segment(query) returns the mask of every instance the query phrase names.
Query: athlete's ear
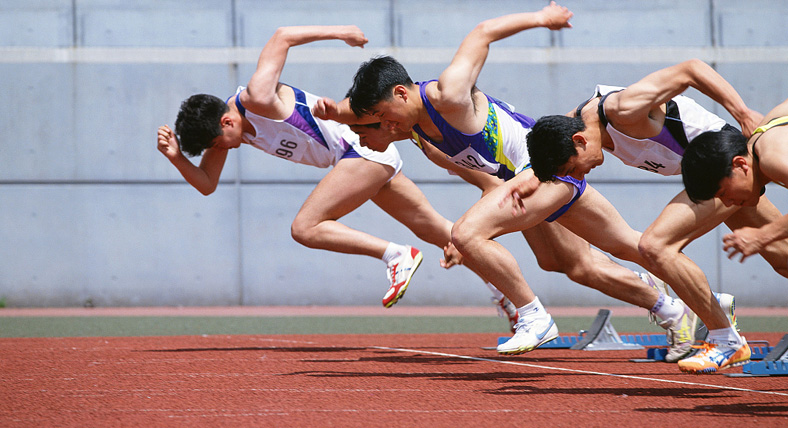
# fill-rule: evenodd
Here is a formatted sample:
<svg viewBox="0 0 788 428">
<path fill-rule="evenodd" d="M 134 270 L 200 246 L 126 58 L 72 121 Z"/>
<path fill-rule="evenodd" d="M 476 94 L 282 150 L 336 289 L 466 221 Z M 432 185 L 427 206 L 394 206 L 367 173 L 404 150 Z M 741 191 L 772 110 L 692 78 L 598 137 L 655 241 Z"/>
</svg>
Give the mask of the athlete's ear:
<svg viewBox="0 0 788 428">
<path fill-rule="evenodd" d="M 220 121 L 220 126 L 223 128 L 227 127 L 231 127 L 233 126 L 232 119 L 229 115 L 229 114 L 226 113 L 221 116 Z"/>
<path fill-rule="evenodd" d="M 587 141 L 585 137 L 582 132 L 583 131 L 579 131 L 572 135 L 572 140 L 575 145 L 579 148 L 584 147 L 587 145 Z"/>
<path fill-rule="evenodd" d="M 408 97 L 407 88 L 403 85 L 395 85 L 393 88 L 393 96 L 396 97 L 400 97 L 404 100 L 402 101 L 407 101 Z"/>
<path fill-rule="evenodd" d="M 746 174 L 749 172 L 750 168 L 749 161 L 748 163 L 747 159 L 742 156 L 734 156 L 734 157 L 731 162 L 733 170 L 734 169 L 741 169 L 742 172 Z"/>
</svg>

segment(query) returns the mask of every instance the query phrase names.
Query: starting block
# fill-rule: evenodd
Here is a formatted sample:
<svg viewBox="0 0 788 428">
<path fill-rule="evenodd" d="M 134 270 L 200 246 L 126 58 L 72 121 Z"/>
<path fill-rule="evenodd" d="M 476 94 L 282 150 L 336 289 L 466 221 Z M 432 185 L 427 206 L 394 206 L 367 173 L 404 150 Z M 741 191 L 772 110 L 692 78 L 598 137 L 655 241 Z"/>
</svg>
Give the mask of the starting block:
<svg viewBox="0 0 788 428">
<path fill-rule="evenodd" d="M 768 353 L 763 359 L 763 361 L 753 361 L 746 363 L 742 366 L 742 373 L 725 374 L 729 377 L 745 377 L 768 376 L 788 376 L 788 334 L 786 334 Z"/>
<path fill-rule="evenodd" d="M 643 349 L 642 345 L 635 343 L 625 343 L 617 332 L 610 321 L 611 311 L 607 309 L 600 309 L 590 329 L 581 340 L 570 347 L 570 349 L 577 350 L 620 350 Z"/>
<path fill-rule="evenodd" d="M 665 334 L 660 335 L 664 340 L 664 342 L 660 344 L 655 348 L 651 348 L 647 350 L 647 355 L 645 359 L 633 359 L 629 361 L 642 363 L 651 362 L 665 362 L 665 359 L 668 352 L 668 347 L 667 338 Z M 698 340 L 705 341 L 708 334 L 708 330 L 702 321 L 698 320 L 698 323 L 696 327 L 695 334 L 696 341 Z M 695 348 L 687 357 L 691 356 L 699 351 Z"/>
<path fill-rule="evenodd" d="M 537 349 L 563 349 L 586 350 L 632 350 L 643 349 L 647 346 L 667 346 L 667 341 L 664 334 L 639 334 L 619 335 L 610 321 L 611 311 L 607 309 L 600 309 L 589 330 L 581 330 L 578 335 L 560 336 L 553 340 L 542 345 Z M 498 337 L 498 344 L 506 342 L 511 337 Z M 496 348 L 483 348 L 487 350 Z"/>
</svg>

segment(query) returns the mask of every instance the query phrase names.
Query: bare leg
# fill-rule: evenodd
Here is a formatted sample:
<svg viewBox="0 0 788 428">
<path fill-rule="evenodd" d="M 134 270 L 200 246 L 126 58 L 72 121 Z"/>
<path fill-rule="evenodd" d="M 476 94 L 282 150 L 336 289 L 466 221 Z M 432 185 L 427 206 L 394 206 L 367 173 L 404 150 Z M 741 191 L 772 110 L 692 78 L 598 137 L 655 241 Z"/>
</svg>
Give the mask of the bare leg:
<svg viewBox="0 0 788 428">
<path fill-rule="evenodd" d="M 373 202 L 395 219 L 404 225 L 421 239 L 442 249 L 450 242 L 453 223 L 439 214 L 431 205 L 421 190 L 407 177 L 403 173 L 399 173 L 388 183 L 381 188 L 377 195 L 372 198 Z M 481 277 L 483 282 L 487 282 L 475 268 L 472 262 L 465 262 L 464 265 Z"/>
<path fill-rule="evenodd" d="M 434 209 L 420 189 L 410 179 L 400 172 L 389 182 L 383 186 L 380 190 L 371 200 L 392 217 L 404 225 L 420 238 L 420 239 L 442 248 L 450 241 L 450 233 L 453 223 L 442 216 Z"/>
<path fill-rule="evenodd" d="M 573 281 L 594 289 L 619 300 L 650 310 L 657 302 L 659 295 L 657 290 L 647 285 L 631 270 L 616 263 L 599 251 L 591 248 L 587 242 L 559 224 L 543 222 L 539 225 L 523 232 L 541 267 L 545 270 L 564 273 Z"/>
<path fill-rule="evenodd" d="M 389 242 L 382 239 L 346 226 L 336 221 L 340 218 L 356 209 L 379 192 L 393 174 L 393 168 L 361 158 L 341 159 L 318 184 L 305 201 L 293 222 L 291 229 L 292 236 L 298 242 L 310 248 L 321 249 L 343 253 L 366 255 L 381 259 Z"/>
<path fill-rule="evenodd" d="M 669 283 L 676 293 L 698 316 L 710 330 L 730 328 L 730 322 L 711 291 L 708 281 L 700 268 L 689 258 L 682 251 L 689 243 L 711 230 L 734 213 L 738 207 L 726 207 L 717 199 L 696 204 L 690 201 L 685 191 L 681 191 L 668 205 L 644 233 L 639 244 L 640 251 L 646 261 L 648 270 Z"/>
<path fill-rule="evenodd" d="M 511 300 L 519 308 L 535 300 L 535 295 L 527 283 L 514 256 L 504 247 L 492 239 L 505 234 L 525 230 L 537 225 L 571 199 L 574 190 L 569 184 L 561 182 L 541 184 L 535 192 L 523 201 L 526 207 L 525 213 L 518 212 L 515 216 L 509 207 L 501 208 L 498 203 L 510 192 L 510 188 L 519 180 L 526 178 L 525 174 L 533 174 L 530 170 L 522 173 L 513 179 L 491 191 L 469 209 L 455 224 L 452 230 L 452 242 L 463 255 L 466 261 L 472 263 L 483 277 L 486 278 Z"/>
</svg>

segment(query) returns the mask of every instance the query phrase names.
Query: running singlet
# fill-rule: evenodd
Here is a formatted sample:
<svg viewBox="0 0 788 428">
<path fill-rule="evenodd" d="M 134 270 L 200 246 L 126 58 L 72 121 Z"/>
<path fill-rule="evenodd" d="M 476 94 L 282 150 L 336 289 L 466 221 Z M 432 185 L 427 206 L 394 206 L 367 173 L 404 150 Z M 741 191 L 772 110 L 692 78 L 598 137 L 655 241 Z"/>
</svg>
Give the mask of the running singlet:
<svg viewBox="0 0 788 428">
<path fill-rule="evenodd" d="M 593 96 L 587 101 L 579 106 L 576 112 L 577 116 L 584 106 L 593 98 L 601 97 L 599 102 L 598 113 L 601 122 L 606 128 L 614 143 L 614 150 L 605 149 L 628 165 L 667 176 L 681 174 L 681 160 L 688 142 L 704 132 L 709 131 L 718 131 L 729 125 L 721 118 L 706 110 L 689 97 L 678 95 L 666 103 L 665 122 L 661 131 L 657 136 L 645 139 L 641 139 L 630 137 L 619 131 L 607 120 L 604 111 L 604 103 L 608 95 L 624 89 L 620 87 L 597 85 Z"/>
<path fill-rule="evenodd" d="M 254 126 L 256 135 L 245 133 L 242 138 L 250 144 L 274 156 L 298 163 L 324 168 L 335 165 L 343 157 L 362 157 L 376 162 L 393 166 L 398 173 L 403 163 L 393 143 L 386 152 L 378 153 L 360 145 L 358 136 L 346 125 L 331 121 L 326 121 L 312 116 L 311 109 L 319 98 L 297 88 L 290 86 L 295 93 L 295 106 L 291 116 L 284 120 L 273 120 L 256 114 L 244 108 L 237 96 L 234 101 L 240 113 Z M 235 95 L 239 94 L 245 87 L 239 87 Z"/>
<path fill-rule="evenodd" d="M 512 178 L 518 173 L 530 167 L 526 138 L 535 122 L 532 118 L 515 112 L 513 107 L 485 94 L 488 101 L 488 116 L 484 129 L 479 133 L 471 135 L 462 133 L 450 125 L 433 107 L 426 95 L 425 88 L 431 81 L 419 83 L 421 98 L 432 120 L 443 136 L 443 142 L 433 142 L 418 125 L 414 126 L 412 139 L 420 149 L 424 150 L 420 139 L 430 142 L 453 162 L 459 166 L 488 173 L 506 181 Z M 548 217 L 546 221 L 553 222 L 566 212 L 579 198 L 586 188 L 586 180 L 577 180 L 571 177 L 555 177 L 574 186 L 574 193 L 571 200 Z"/>
<path fill-rule="evenodd" d="M 529 162 L 526 141 L 526 137 L 535 121 L 531 118 L 513 111 L 513 107 L 486 95 L 488 102 L 488 110 L 487 121 L 482 131 L 471 135 L 462 133 L 449 124 L 432 106 L 425 93 L 425 87 L 432 81 L 418 82 L 421 98 L 433 122 L 444 137 L 442 142 L 433 142 L 417 124 L 412 130 L 421 138 L 429 142 L 446 155 L 453 162 L 459 166 L 488 173 L 506 180 L 510 179 L 525 168 Z M 418 140 L 414 140 L 418 146 Z"/>
</svg>

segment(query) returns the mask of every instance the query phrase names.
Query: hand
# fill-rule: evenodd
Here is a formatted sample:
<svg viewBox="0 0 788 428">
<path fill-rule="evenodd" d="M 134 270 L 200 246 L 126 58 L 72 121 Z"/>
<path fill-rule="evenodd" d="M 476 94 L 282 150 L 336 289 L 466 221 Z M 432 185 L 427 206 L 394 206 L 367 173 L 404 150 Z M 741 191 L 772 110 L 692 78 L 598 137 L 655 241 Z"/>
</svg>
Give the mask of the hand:
<svg viewBox="0 0 788 428">
<path fill-rule="evenodd" d="M 352 47 L 359 47 L 363 48 L 368 41 L 361 30 L 356 26 L 348 26 L 348 32 L 340 38 L 347 44 Z"/>
<path fill-rule="evenodd" d="M 534 175 L 524 180 L 514 180 L 504 184 L 506 190 L 507 190 L 504 196 L 500 201 L 498 205 L 500 209 L 509 204 L 512 206 L 512 212 L 513 216 L 517 216 L 519 213 L 526 214 L 526 208 L 523 199 L 531 195 L 538 187 L 540 183 L 538 179 Z"/>
<path fill-rule="evenodd" d="M 441 260 L 440 263 L 443 268 L 448 269 L 456 265 L 462 265 L 463 260 L 463 256 L 450 241 L 446 246 L 443 247 L 444 253 L 444 259 Z"/>
<path fill-rule="evenodd" d="M 733 259 L 737 254 L 741 254 L 740 262 L 742 262 L 748 257 L 761 251 L 765 246 L 761 239 L 761 235 L 759 229 L 748 227 L 742 227 L 723 237 L 724 250 L 728 253 L 728 258 Z"/>
<path fill-rule="evenodd" d="M 324 97 L 317 100 L 316 104 L 313 106 L 312 111 L 313 116 L 323 120 L 336 120 L 338 117 L 338 107 L 336 102 L 332 99 L 327 97 Z"/>
<path fill-rule="evenodd" d="M 763 115 L 755 110 L 750 109 L 745 117 L 740 121 L 740 125 L 742 128 L 742 132 L 748 139 L 754 131 L 763 120 Z"/>
<path fill-rule="evenodd" d="M 553 0 L 550 4 L 541 10 L 542 17 L 543 21 L 542 26 L 551 30 L 559 30 L 563 28 L 573 28 L 569 21 L 573 15 L 573 14 L 568 8 L 557 5 Z"/>
<path fill-rule="evenodd" d="M 179 143 L 173 131 L 166 125 L 165 125 L 158 128 L 157 149 L 166 157 L 171 161 L 177 157 L 182 155 L 180 150 Z"/>
</svg>

